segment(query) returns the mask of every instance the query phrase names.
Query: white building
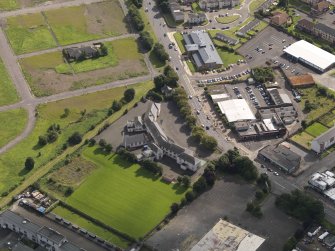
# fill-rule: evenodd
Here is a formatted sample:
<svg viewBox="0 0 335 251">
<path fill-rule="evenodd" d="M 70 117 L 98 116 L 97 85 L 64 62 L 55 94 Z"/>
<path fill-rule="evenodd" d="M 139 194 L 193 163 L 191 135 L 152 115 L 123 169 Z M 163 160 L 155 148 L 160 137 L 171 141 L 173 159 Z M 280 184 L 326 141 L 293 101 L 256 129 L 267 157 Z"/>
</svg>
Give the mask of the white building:
<svg viewBox="0 0 335 251">
<path fill-rule="evenodd" d="M 127 120 L 126 128 L 128 132 L 140 132 L 145 131 L 145 128 L 143 123 L 142 118 L 141 116 L 138 116 L 134 118 L 134 120 L 128 121 Z"/>
<path fill-rule="evenodd" d="M 317 153 L 321 153 L 331 146 L 335 143 L 335 126 L 332 127 L 332 128 L 320 135 L 313 140 L 311 144 L 311 149 Z"/>
<path fill-rule="evenodd" d="M 200 0 L 199 3 L 200 8 L 204 10 L 215 9 L 220 9 L 224 8 L 237 6 L 239 4 L 239 0 Z"/>
<path fill-rule="evenodd" d="M 218 105 L 221 111 L 226 117 L 229 123 L 231 122 L 242 121 L 252 121 L 256 120 L 256 119 L 252 111 L 247 103 L 245 99 L 230 99 L 232 100 L 227 100 L 219 102 L 218 101 Z"/>
<path fill-rule="evenodd" d="M 321 191 L 324 191 L 329 188 L 335 185 L 335 179 L 332 173 L 328 171 L 328 174 L 327 172 L 321 173 L 317 172 L 312 175 L 308 182 L 311 186 Z M 330 174 L 332 175 L 329 175 Z"/>
<path fill-rule="evenodd" d="M 283 51 L 288 55 L 294 58 L 299 61 L 308 65 L 318 71 L 323 72 L 327 71 L 329 69 L 335 65 L 335 55 L 332 54 L 304 40 L 300 40 L 300 41 L 294 43 L 285 49 Z"/>
</svg>

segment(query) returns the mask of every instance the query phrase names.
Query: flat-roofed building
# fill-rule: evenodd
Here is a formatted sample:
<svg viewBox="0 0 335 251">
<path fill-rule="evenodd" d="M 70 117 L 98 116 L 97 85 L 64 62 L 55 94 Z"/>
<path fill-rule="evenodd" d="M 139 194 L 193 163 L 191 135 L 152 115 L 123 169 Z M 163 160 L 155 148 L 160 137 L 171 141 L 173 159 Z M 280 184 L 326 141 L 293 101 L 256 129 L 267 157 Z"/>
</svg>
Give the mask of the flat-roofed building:
<svg viewBox="0 0 335 251">
<path fill-rule="evenodd" d="M 256 120 L 256 119 L 253 113 L 245 99 L 229 99 L 231 100 L 227 100 L 219 102 L 218 101 L 218 105 L 221 111 L 226 117 L 229 123 L 239 121 L 252 121 Z"/>
<path fill-rule="evenodd" d="M 300 41 L 294 43 L 285 49 L 283 50 L 286 54 L 295 59 L 309 66 L 318 71 L 323 72 L 327 71 L 328 70 L 335 65 L 335 55 L 332 54 L 308 42 L 304 40 L 300 40 Z"/>
<path fill-rule="evenodd" d="M 315 85 L 315 82 L 312 75 L 308 74 L 305 74 L 301 75 L 288 77 L 288 81 L 290 85 L 294 88 L 309 87 Z"/>
</svg>

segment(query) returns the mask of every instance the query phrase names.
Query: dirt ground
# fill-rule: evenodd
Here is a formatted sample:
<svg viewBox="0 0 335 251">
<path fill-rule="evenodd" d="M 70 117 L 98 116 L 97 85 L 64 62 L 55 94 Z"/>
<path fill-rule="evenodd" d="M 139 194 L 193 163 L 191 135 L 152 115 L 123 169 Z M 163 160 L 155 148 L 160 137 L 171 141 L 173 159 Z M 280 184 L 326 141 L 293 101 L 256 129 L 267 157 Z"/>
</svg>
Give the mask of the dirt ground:
<svg viewBox="0 0 335 251">
<path fill-rule="evenodd" d="M 72 90 L 78 89 L 111 82 L 122 79 L 126 79 L 128 78 L 146 74 L 147 72 L 145 64 L 143 61 L 135 60 L 121 60 L 117 66 L 98 70 L 71 75 L 63 74 L 58 74 L 55 70 L 47 69 L 34 69 L 29 67 L 29 65 L 22 65 L 23 70 L 28 77 L 28 81 L 33 91 L 35 91 L 35 95 L 41 96 L 46 95 L 50 95 Z"/>
<path fill-rule="evenodd" d="M 274 206 L 275 197 L 271 194 L 264 202 L 262 209 L 264 216 L 260 219 L 254 217 L 245 211 L 246 205 L 254 196 L 255 188 L 249 184 L 239 180 L 234 177 L 227 176 L 217 182 L 211 190 L 203 194 L 189 205 L 180 210 L 177 216 L 158 232 L 154 233 L 147 241 L 149 245 L 156 248 L 161 251 L 179 250 L 183 251 L 189 250 L 217 223 L 220 218 L 228 217 L 228 221 L 245 229 L 266 239 L 262 246 L 257 250 L 262 251 L 267 251 L 271 250 L 276 251 L 282 249 L 283 244 L 295 231 L 299 227 L 299 223 L 285 215 Z"/>
</svg>

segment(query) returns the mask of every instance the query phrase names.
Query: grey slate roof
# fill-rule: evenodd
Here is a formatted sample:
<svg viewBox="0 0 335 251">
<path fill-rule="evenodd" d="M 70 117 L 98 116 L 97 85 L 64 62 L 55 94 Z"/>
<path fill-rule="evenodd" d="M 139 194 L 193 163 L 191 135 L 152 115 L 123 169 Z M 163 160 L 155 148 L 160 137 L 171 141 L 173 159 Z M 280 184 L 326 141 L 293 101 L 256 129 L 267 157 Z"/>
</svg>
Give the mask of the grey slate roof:
<svg viewBox="0 0 335 251">
<path fill-rule="evenodd" d="M 38 232 L 38 234 L 47 238 L 55 243 L 59 245 L 65 238 L 63 235 L 52 229 L 44 226 Z"/>
<path fill-rule="evenodd" d="M 25 245 L 20 242 L 16 245 L 16 246 L 12 248 L 12 251 L 33 251 L 35 250 Z"/>
<path fill-rule="evenodd" d="M 221 33 L 217 32 L 219 33 L 216 33 L 216 38 L 223 41 L 228 43 L 231 44 L 236 44 L 240 41 L 238 39 L 234 39 L 230 37 L 225 35 L 226 34 Z"/>
<path fill-rule="evenodd" d="M 84 250 L 71 243 L 67 242 L 61 246 L 61 250 L 64 251 L 81 251 Z"/>
<path fill-rule="evenodd" d="M 185 46 L 188 51 L 192 53 L 192 56 L 198 68 L 206 64 L 216 64 L 220 65 L 224 63 L 222 61 L 217 51 L 209 36 L 206 32 L 198 31 L 193 31 L 189 34 L 183 34 L 183 38 L 185 42 Z"/>
<path fill-rule="evenodd" d="M 314 141 L 319 142 L 317 143 L 321 144 L 329 140 L 330 138 L 335 137 L 335 126 L 334 126 L 327 131 L 317 137 L 312 141 Z"/>
<path fill-rule="evenodd" d="M 22 229 L 27 230 L 31 232 L 36 233 L 40 228 L 40 226 L 36 224 L 33 223 L 17 214 L 16 214 L 11 211 L 7 210 L 0 214 L 1 219 L 2 218 L 5 219 L 6 222 L 12 222 L 16 225 L 20 227 Z"/>
<path fill-rule="evenodd" d="M 200 160 L 195 157 L 191 155 L 186 152 L 182 152 L 184 153 L 181 153 L 179 157 L 189 163 L 193 164 L 193 165 L 197 164 Z"/>
<path fill-rule="evenodd" d="M 332 28 L 328 26 L 321 23 L 317 23 L 315 26 L 315 28 L 324 32 L 333 36 L 335 36 L 335 29 Z"/>
<path fill-rule="evenodd" d="M 128 134 L 124 135 L 124 146 L 126 147 L 135 143 L 142 142 L 146 142 L 147 140 L 146 135 L 143 133 L 137 133 L 135 134 Z"/>
</svg>

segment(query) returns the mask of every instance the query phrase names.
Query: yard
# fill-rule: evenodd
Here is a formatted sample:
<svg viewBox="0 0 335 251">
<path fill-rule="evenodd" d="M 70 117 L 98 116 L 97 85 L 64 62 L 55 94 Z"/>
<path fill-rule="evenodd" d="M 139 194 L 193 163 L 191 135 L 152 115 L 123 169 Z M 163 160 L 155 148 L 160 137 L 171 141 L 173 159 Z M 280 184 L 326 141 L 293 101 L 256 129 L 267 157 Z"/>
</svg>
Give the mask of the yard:
<svg viewBox="0 0 335 251">
<path fill-rule="evenodd" d="M 99 168 L 65 201 L 70 205 L 95 218 L 135 238 L 142 237 L 157 225 L 170 211 L 170 207 L 173 202 L 179 202 L 186 190 L 175 185 L 169 185 L 152 175 L 149 171 L 142 169 L 139 165 L 126 162 L 117 155 L 105 155 L 96 147 L 89 147 L 84 150 L 82 154 L 86 159 L 95 163 Z"/>
<path fill-rule="evenodd" d="M 3 63 L 3 62 L 0 58 L 0 106 L 5 105 L 6 105 L 17 102 L 19 99 L 15 88 L 9 75 L 8 74 L 4 64 Z"/>
<path fill-rule="evenodd" d="M 19 7 L 19 5 L 17 1 L 18 0 L 1 0 L 0 3 L 0 10 L 11 10 L 15 9 Z"/>
<path fill-rule="evenodd" d="M 228 24 L 233 22 L 239 19 L 240 17 L 240 15 L 230 15 L 232 16 L 218 17 L 217 16 L 216 21 L 223 24 Z"/>
<path fill-rule="evenodd" d="M 329 129 L 325 126 L 317 122 L 314 123 L 305 129 L 305 131 L 309 134 L 314 137 L 317 137 L 328 130 Z"/>
<path fill-rule="evenodd" d="M 56 47 L 56 43 L 51 34 L 41 13 L 37 13 L 35 14 L 31 14 L 9 17 L 6 24 L 5 28 L 5 32 L 7 36 L 12 48 L 16 54 L 20 54 L 35 51 Z"/>
<path fill-rule="evenodd" d="M 64 45 L 119 35 L 127 33 L 127 29 L 122 10 L 117 0 L 108 1 L 53 10 L 46 11 L 43 15 L 39 13 L 9 17 L 7 20 L 5 31 L 12 47 L 16 54 L 20 54 L 56 47 L 58 43 Z M 48 28 L 49 24 L 56 37 L 57 43 Z"/>
<path fill-rule="evenodd" d="M 109 231 L 80 216 L 65 208 L 60 206 L 56 207 L 52 212 L 77 225 L 78 226 L 87 230 L 90 232 L 95 234 L 101 238 L 110 242 L 122 248 L 126 248 L 129 244 L 127 241 L 121 238 Z"/>
<path fill-rule="evenodd" d="M 216 48 L 223 62 L 224 66 L 225 67 L 229 66 L 228 65 L 237 63 L 237 61 L 242 59 L 244 58 L 240 55 L 236 53 L 232 52 L 228 52 L 227 50 L 219 48 Z"/>
<path fill-rule="evenodd" d="M 305 132 L 301 132 L 301 133 L 294 135 L 291 139 L 299 145 L 308 150 L 312 149 L 311 148 L 311 141 L 315 138 L 309 134 Z"/>
<path fill-rule="evenodd" d="M 28 117 L 26 111 L 23 109 L 17 109 L 13 110 L 10 110 L 2 112 L 0 112 L 0 147 L 4 146 L 21 133 L 24 129 L 26 125 Z"/>
<path fill-rule="evenodd" d="M 20 181 L 29 182 L 29 176 L 37 172 L 41 175 L 43 172 L 41 166 L 53 163 L 52 159 L 59 155 L 63 150 L 69 136 L 76 132 L 86 134 L 94 126 L 102 121 L 106 117 L 107 111 L 113 100 L 117 100 L 123 96 L 124 86 L 103 91 L 89 94 L 40 105 L 37 109 L 38 117 L 34 128 L 29 136 L 5 153 L 0 156 L 0 194 L 17 185 Z M 55 124 L 60 124 L 61 134 L 58 135 L 58 139 L 53 143 L 48 144 L 43 147 L 38 145 L 38 137 L 45 134 L 50 125 Z M 137 101 L 153 86 L 151 82 L 132 85 L 136 92 L 136 98 L 126 106 L 128 109 L 133 106 L 134 102 Z M 33 157 L 35 161 L 35 166 L 33 170 L 27 174 L 24 168 L 24 161 L 29 156 Z M 120 112 L 114 113 L 109 119 L 110 122 L 114 121 L 123 113 L 124 107 Z M 69 108 L 69 115 L 64 117 L 64 108 Z M 70 153 L 73 148 L 68 148 L 64 153 Z M 38 178 L 34 176 L 34 181 Z"/>
<path fill-rule="evenodd" d="M 302 101 L 298 104 L 300 104 L 302 110 L 304 110 L 305 103 L 307 100 L 311 103 L 315 105 L 315 108 L 308 112 L 305 112 L 306 117 L 305 119 L 307 123 L 320 117 L 331 110 L 335 107 L 334 101 L 331 99 L 317 94 L 317 87 L 310 87 L 312 88 L 301 89 L 302 94 Z"/>
<path fill-rule="evenodd" d="M 319 121 L 321 123 L 327 126 L 328 127 L 333 127 L 335 124 L 335 110 L 330 111 L 332 112 L 327 113 L 320 118 Z"/>
<path fill-rule="evenodd" d="M 138 46 L 136 42 L 133 38 L 127 38 L 105 43 L 108 48 L 108 56 L 97 58 L 99 59 L 91 59 L 76 63 L 74 62 L 69 65 L 63 61 L 61 52 L 53 52 L 20 59 L 20 62 L 23 72 L 35 96 L 45 96 L 71 90 L 79 89 L 95 85 L 103 84 L 115 81 L 121 79 L 125 79 L 147 74 L 148 71 L 144 61 L 143 56 L 138 50 Z"/>
</svg>

